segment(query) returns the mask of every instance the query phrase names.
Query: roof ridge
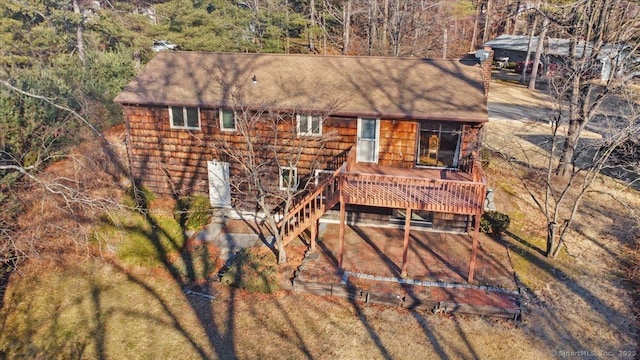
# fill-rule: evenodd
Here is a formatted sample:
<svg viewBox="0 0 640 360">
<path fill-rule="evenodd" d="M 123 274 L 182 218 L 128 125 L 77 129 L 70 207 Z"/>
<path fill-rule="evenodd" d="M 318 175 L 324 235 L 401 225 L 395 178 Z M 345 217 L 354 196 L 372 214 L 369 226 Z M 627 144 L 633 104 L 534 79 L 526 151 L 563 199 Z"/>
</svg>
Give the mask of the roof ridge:
<svg viewBox="0 0 640 360">
<path fill-rule="evenodd" d="M 376 59 L 388 61 L 389 60 L 401 60 L 414 61 L 416 60 L 442 62 L 459 62 L 461 59 L 443 59 L 424 57 L 396 56 L 387 56 L 377 55 L 373 56 L 365 55 L 334 55 L 312 54 L 284 53 L 260 53 L 238 52 L 201 51 L 176 50 L 174 51 L 169 51 L 159 52 L 156 56 L 165 54 L 170 55 L 184 53 L 207 55 L 208 54 L 236 56 L 266 56 L 289 57 L 314 58 L 333 58 L 340 59 L 338 58 L 351 59 Z"/>
</svg>

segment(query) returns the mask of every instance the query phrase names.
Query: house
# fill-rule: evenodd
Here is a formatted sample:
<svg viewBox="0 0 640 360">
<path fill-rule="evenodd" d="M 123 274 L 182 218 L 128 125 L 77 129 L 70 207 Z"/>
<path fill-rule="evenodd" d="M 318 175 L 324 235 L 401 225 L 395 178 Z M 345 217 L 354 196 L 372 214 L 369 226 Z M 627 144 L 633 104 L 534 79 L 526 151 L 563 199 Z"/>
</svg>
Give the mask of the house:
<svg viewBox="0 0 640 360">
<path fill-rule="evenodd" d="M 630 61 L 631 61 L 629 48 L 624 46 L 612 44 L 605 44 L 597 55 L 599 76 L 604 81 L 610 78 L 612 69 L 618 69 L 616 76 L 625 76 L 625 71 L 629 71 Z M 525 62 L 527 51 L 529 47 L 529 35 L 513 35 L 503 34 L 492 40 L 485 43 L 484 46 L 493 48 L 495 59 L 504 59 L 509 62 Z M 570 53 L 570 39 L 552 38 L 548 38 L 545 44 L 543 57 L 540 59 L 546 68 L 563 66 Z M 593 49 L 592 45 L 583 41 L 576 49 L 577 57 L 581 58 L 586 51 L 589 57 Z M 530 61 L 533 61 L 533 57 L 539 40 L 539 36 L 534 36 L 532 40 Z M 627 66 L 620 66 L 621 62 Z"/>
<path fill-rule="evenodd" d="M 274 185 L 286 189 L 315 178 L 315 185 L 299 196 L 290 211 L 280 214 L 285 235 L 289 241 L 310 227 L 313 248 L 319 220 L 330 209 L 339 207 L 339 220 L 344 230 L 348 210 L 381 214 L 389 220 L 405 219 L 405 250 L 408 245 L 410 224 L 418 217 L 437 228 L 459 228 L 468 232 L 471 226 L 475 228 L 469 282 L 473 277 L 479 219 L 482 213 L 486 188 L 482 171 L 477 161 L 483 126 L 488 120 L 486 101 L 491 59 L 480 65 L 475 61 L 396 58 L 187 52 L 159 52 L 114 100 L 124 108 L 131 173 L 135 179 L 159 194 L 208 194 L 214 207 L 239 207 L 233 200 L 251 191 L 251 184 L 241 182 L 237 155 L 247 151 L 246 131 L 254 131 L 253 138 L 265 137 L 264 150 L 255 152 Z M 274 118 L 273 132 L 268 135 L 264 124 L 242 129 L 248 116 L 253 119 Z M 297 146 L 295 168 L 271 151 L 277 145 L 286 153 Z M 327 141 L 314 141 L 328 135 Z"/>
</svg>

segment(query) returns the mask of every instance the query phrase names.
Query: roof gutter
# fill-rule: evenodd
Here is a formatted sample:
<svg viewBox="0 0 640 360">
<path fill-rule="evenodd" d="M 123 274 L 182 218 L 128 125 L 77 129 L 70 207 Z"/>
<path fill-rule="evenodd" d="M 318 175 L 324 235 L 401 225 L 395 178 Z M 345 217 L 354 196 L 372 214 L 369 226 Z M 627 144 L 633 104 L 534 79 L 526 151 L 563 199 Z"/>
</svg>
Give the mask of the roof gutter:
<svg viewBox="0 0 640 360">
<path fill-rule="evenodd" d="M 489 121 L 488 114 L 484 116 L 469 116 L 431 113 L 429 114 L 422 113 L 400 112 L 360 111 L 344 111 L 332 109 L 277 108 L 279 111 L 287 113 L 301 113 L 299 112 L 324 114 L 332 116 L 357 117 L 369 117 L 393 120 L 435 120 L 440 121 L 484 123 Z M 225 104 L 216 104 L 192 102 L 175 102 L 171 103 L 160 101 L 141 104 L 134 101 L 128 101 L 117 99 L 113 101 L 124 106 L 132 106 L 136 107 L 147 106 L 176 106 L 195 107 L 210 108 L 214 109 L 219 108 L 239 108 L 236 106 L 229 106 Z M 273 110 L 274 108 L 265 106 L 261 107 L 251 106 L 243 107 L 244 110 Z"/>
</svg>

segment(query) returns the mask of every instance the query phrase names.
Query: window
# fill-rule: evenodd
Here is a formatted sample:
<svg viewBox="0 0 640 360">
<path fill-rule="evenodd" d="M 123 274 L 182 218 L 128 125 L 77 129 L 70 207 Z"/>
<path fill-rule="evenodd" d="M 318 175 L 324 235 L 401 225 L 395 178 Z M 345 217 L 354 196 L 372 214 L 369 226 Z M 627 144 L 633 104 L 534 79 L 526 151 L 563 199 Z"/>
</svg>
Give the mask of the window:
<svg viewBox="0 0 640 360">
<path fill-rule="evenodd" d="M 297 169 L 292 167 L 281 167 L 280 170 L 280 175 L 279 186 L 280 190 L 296 189 L 298 184 L 297 173 Z"/>
<path fill-rule="evenodd" d="M 200 129 L 200 109 L 196 107 L 192 107 L 170 106 L 169 109 L 171 125 L 171 128 L 184 129 Z"/>
<path fill-rule="evenodd" d="M 321 116 L 315 115 L 303 115 L 297 114 L 297 131 L 298 135 L 313 135 L 317 136 L 322 135 L 322 120 Z"/>
<path fill-rule="evenodd" d="M 314 173 L 315 175 L 315 180 L 314 185 L 316 186 L 320 185 L 318 184 L 326 179 L 327 179 L 331 178 L 335 171 L 334 170 L 316 169 Z M 319 197 L 324 200 L 326 196 L 322 195 Z"/>
<path fill-rule="evenodd" d="M 373 118 L 359 118 L 357 126 L 357 147 L 356 162 L 363 162 L 378 163 L 379 132 L 379 119 Z"/>
<path fill-rule="evenodd" d="M 236 129 L 236 115 L 234 111 L 233 110 L 225 109 L 220 109 L 219 117 L 220 121 L 220 129 L 223 131 L 235 131 Z"/>
<path fill-rule="evenodd" d="M 444 123 L 422 122 L 420 128 L 417 162 L 418 165 L 443 167 L 456 167 L 458 164 L 462 129 L 462 125 L 451 123 Z"/>
<path fill-rule="evenodd" d="M 332 176 L 334 172 L 334 170 L 316 169 L 314 173 L 315 175 L 315 180 L 314 184 L 317 186 L 320 182 Z"/>
</svg>

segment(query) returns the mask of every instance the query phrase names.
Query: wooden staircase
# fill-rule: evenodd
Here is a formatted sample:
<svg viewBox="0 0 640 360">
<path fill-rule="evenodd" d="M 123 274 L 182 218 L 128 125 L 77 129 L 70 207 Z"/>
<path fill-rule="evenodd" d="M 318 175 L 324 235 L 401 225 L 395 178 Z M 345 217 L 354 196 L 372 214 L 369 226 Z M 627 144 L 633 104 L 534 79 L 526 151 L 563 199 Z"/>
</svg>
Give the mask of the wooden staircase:
<svg viewBox="0 0 640 360">
<path fill-rule="evenodd" d="M 318 185 L 308 194 L 295 203 L 286 214 L 283 213 L 281 219 L 278 224 L 282 237 L 284 246 L 295 239 L 308 228 L 316 223 L 325 213 L 339 202 L 339 180 L 341 172 L 345 171 L 346 163 L 339 168 L 319 181 Z"/>
</svg>

